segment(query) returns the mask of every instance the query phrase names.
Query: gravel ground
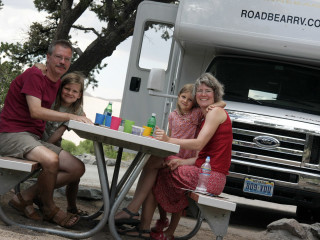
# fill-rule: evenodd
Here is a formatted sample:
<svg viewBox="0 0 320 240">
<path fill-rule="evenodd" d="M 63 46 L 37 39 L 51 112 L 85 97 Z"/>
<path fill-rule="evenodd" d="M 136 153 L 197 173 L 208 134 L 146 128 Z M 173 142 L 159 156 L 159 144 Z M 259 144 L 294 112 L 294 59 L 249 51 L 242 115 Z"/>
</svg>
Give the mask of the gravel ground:
<svg viewBox="0 0 320 240">
<path fill-rule="evenodd" d="M 54 239 L 67 239 L 65 238 L 49 234 L 41 233 L 30 230 L 28 230 L 13 226 L 7 226 L 2 222 L 0 220 L 0 239 L 12 240 L 16 239 L 31 240 Z M 36 223 L 20 215 L 13 209 L 6 204 L 11 198 L 14 193 L 11 192 L 4 195 L 1 200 L 1 204 L 5 213 L 6 213 L 9 218 L 16 222 L 36 226 L 40 226 L 48 228 L 62 229 L 53 224 L 46 222 Z M 224 239 L 227 240 L 248 240 L 259 239 L 259 232 L 253 231 L 249 229 L 245 229 L 240 227 L 235 227 L 229 226 L 228 232 Z M 183 236 L 189 233 L 195 224 L 195 220 L 190 218 L 184 217 L 181 221 L 176 233 L 176 236 Z M 101 207 L 101 201 L 95 201 L 81 200 L 78 200 L 78 206 L 83 210 L 93 213 Z M 201 228 L 197 234 L 193 239 L 201 240 L 214 239 L 214 236 L 207 223 L 203 223 Z M 87 230 L 93 227 L 98 222 L 94 221 L 89 221 L 81 220 L 73 230 L 79 232 Z M 95 240 L 100 239 L 113 239 L 110 234 L 106 226 L 102 231 L 89 239 Z M 65 198 L 62 196 L 56 196 L 55 199 L 57 205 L 64 209 L 65 203 Z M 123 239 L 129 239 L 133 240 L 137 238 L 123 237 Z M 158 217 L 156 213 L 155 219 Z"/>
<path fill-rule="evenodd" d="M 57 239 L 66 239 L 66 238 L 44 233 L 41 233 L 13 226 L 6 226 L 0 219 L 0 240 L 4 239 L 9 240 L 19 239 L 28 240 Z M 8 218 L 12 219 L 14 222 L 26 224 L 33 226 L 39 226 L 47 228 L 54 228 L 62 229 L 56 225 L 46 222 L 36 223 L 22 216 L 15 210 L 8 206 L 8 201 L 13 197 L 13 192 L 9 192 L 0 198 L 1 205 Z M 227 234 L 224 238 L 224 240 L 249 240 L 260 239 L 260 232 L 256 229 L 251 229 L 248 227 L 230 225 Z M 90 165 L 86 165 L 86 173 L 81 179 L 80 184 L 95 188 L 99 188 L 99 180 L 97 174 L 96 166 Z M 92 214 L 99 210 L 102 204 L 101 200 L 92 200 L 78 199 L 78 207 L 82 210 L 86 211 L 90 214 Z M 186 236 L 193 228 L 195 226 L 196 220 L 188 217 L 183 217 L 176 232 L 176 236 Z M 200 239 L 198 240 L 216 239 L 207 223 L 204 222 L 196 236 L 191 239 Z M 92 221 L 80 220 L 76 227 L 72 231 L 83 232 L 93 228 L 98 221 Z M 107 225 L 103 230 L 92 237 L 88 238 L 94 240 L 107 239 L 105 240 L 113 239 L 110 234 Z M 66 201 L 63 195 L 55 193 L 55 202 L 61 209 L 66 210 Z M 109 182 L 111 179 L 113 170 L 112 167 L 108 167 L 109 177 Z M 133 195 L 136 184 L 134 184 L 129 194 Z M 123 237 L 123 239 L 129 239 L 133 240 L 138 238 L 127 237 Z M 158 214 L 155 213 L 154 219 L 158 219 Z M 128 203 L 124 203 L 125 207 Z M 123 174 L 121 171 L 119 175 Z M 121 205 L 119 209 L 123 208 Z"/>
</svg>

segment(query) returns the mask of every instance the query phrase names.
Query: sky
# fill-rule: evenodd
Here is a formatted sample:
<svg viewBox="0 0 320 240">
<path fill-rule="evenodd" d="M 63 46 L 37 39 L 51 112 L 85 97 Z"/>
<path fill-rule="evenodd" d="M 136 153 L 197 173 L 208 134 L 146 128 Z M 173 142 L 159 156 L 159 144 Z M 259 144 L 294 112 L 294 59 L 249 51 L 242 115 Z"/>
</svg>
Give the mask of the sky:
<svg viewBox="0 0 320 240">
<path fill-rule="evenodd" d="M 6 42 L 10 43 L 23 42 L 27 37 L 26 33 L 33 22 L 45 20 L 46 13 L 37 11 L 34 6 L 33 0 L 2 0 L 4 5 L 0 12 L 0 28 L 1 32 L 0 37 L 0 42 Z M 104 59 L 102 63 L 106 63 L 109 65 L 101 71 L 96 77 L 98 81 L 98 87 L 92 90 L 91 86 L 85 91 L 96 97 L 99 97 L 111 99 L 121 99 L 122 97 L 130 51 L 131 43 L 131 37 L 120 44 L 110 57 Z M 103 25 L 98 21 L 94 15 L 87 11 L 76 23 L 91 27 L 94 26 L 99 28 Z M 75 37 L 74 39 L 78 41 L 79 46 L 83 51 L 95 38 L 94 34 L 89 35 L 80 33 L 72 32 L 71 34 Z"/>
</svg>

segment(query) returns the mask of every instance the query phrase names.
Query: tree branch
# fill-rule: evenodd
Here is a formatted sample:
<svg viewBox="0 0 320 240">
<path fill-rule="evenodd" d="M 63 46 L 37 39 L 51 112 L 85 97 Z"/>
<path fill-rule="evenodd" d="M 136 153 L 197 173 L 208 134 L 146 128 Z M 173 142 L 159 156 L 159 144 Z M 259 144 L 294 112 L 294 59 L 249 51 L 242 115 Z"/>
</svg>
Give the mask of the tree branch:
<svg viewBox="0 0 320 240">
<path fill-rule="evenodd" d="M 88 28 L 78 25 L 73 25 L 72 27 L 79 30 L 86 31 L 92 31 L 97 37 L 101 37 L 101 34 L 93 28 Z"/>
</svg>

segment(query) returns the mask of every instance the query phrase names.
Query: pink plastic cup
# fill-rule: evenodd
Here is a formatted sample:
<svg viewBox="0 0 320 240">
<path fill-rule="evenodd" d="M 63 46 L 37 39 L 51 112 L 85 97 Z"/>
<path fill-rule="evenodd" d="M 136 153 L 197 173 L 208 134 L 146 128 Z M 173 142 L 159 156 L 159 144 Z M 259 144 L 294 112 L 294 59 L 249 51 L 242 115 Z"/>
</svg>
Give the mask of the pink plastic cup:
<svg viewBox="0 0 320 240">
<path fill-rule="evenodd" d="M 121 122 L 122 119 L 118 117 L 112 116 L 111 125 L 110 124 L 110 129 L 117 130 L 118 130 L 119 126 L 120 126 Z"/>
</svg>

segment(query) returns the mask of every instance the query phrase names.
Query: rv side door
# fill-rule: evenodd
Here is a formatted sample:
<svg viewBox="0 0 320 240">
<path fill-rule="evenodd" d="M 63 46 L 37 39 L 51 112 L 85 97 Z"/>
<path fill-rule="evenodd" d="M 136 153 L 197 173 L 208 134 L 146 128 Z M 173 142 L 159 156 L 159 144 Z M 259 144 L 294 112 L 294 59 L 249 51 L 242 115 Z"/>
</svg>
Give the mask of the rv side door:
<svg viewBox="0 0 320 240">
<path fill-rule="evenodd" d="M 150 69 L 155 68 L 160 68 L 165 70 L 165 80 L 163 92 L 170 93 L 170 78 L 173 74 L 169 74 L 170 70 L 170 64 L 172 44 L 172 37 L 167 39 L 160 35 L 165 32 L 172 36 L 173 32 L 173 27 L 175 22 L 178 6 L 171 4 L 166 4 L 149 1 L 145 1 L 139 4 L 135 25 L 130 54 L 123 95 L 120 116 L 124 119 L 135 121 L 135 125 L 141 126 L 146 125 L 148 119 L 152 113 L 156 113 L 157 125 L 163 127 L 164 123 L 167 100 L 163 97 L 153 96 L 149 95 L 147 85 Z M 154 36 L 159 39 L 155 42 Z"/>
</svg>

